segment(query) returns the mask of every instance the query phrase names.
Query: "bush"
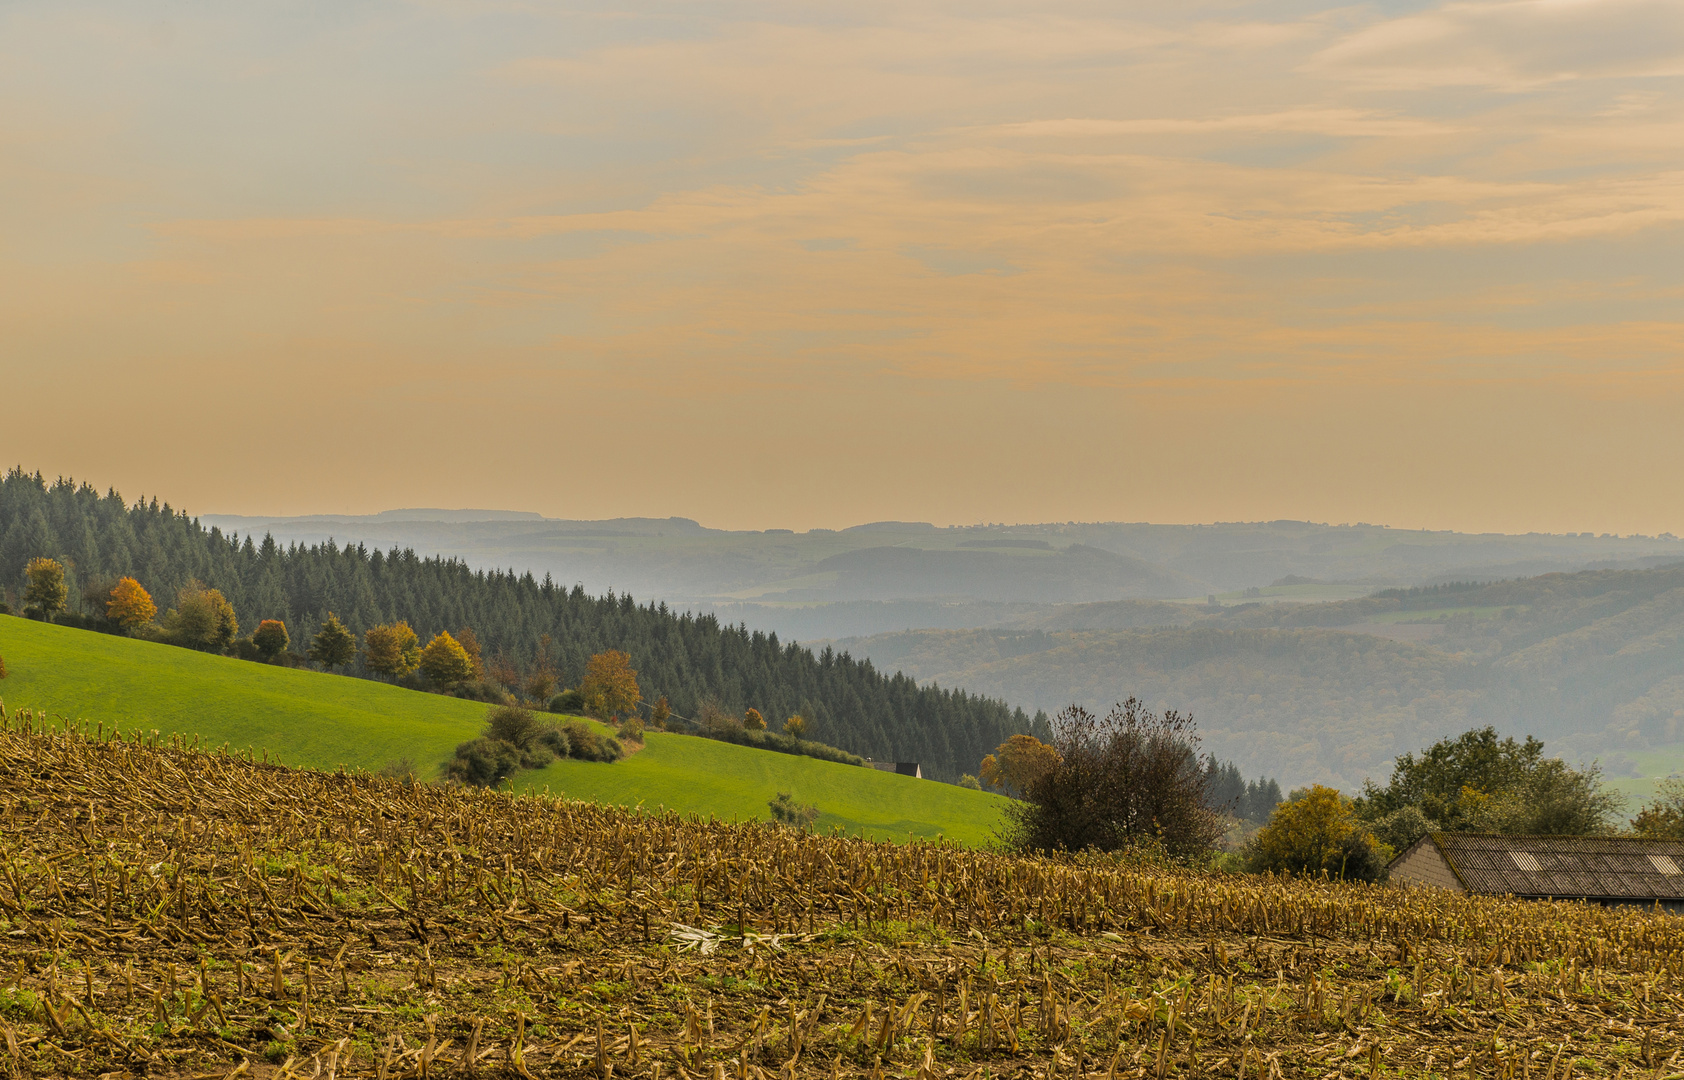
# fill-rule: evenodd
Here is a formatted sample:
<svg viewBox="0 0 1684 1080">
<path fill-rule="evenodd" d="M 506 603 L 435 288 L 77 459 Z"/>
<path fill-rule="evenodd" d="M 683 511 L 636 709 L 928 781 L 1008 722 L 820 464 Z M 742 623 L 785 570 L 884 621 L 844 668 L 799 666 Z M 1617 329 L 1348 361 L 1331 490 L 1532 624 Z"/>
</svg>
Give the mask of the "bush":
<svg viewBox="0 0 1684 1080">
<path fill-rule="evenodd" d="M 790 793 L 778 793 L 775 799 L 769 801 L 769 807 L 774 820 L 786 825 L 802 829 L 809 828 L 817 819 L 819 812 L 815 805 L 796 803 Z"/>
<path fill-rule="evenodd" d="M 620 726 L 617 733 L 617 738 L 627 742 L 640 743 L 644 742 L 644 726 L 641 720 L 636 717 L 628 717 Z"/>
<path fill-rule="evenodd" d="M 414 783 L 418 777 L 415 765 L 412 759 L 405 757 L 391 760 L 378 771 L 377 775 L 384 778 L 393 779 L 409 783 Z"/>
<path fill-rule="evenodd" d="M 1058 758 L 1045 771 L 1028 779 L 1021 798 L 1007 808 L 1006 841 L 1022 851 L 1117 851 L 1152 840 L 1177 859 L 1209 852 L 1226 829 L 1220 816 L 1209 807 L 1206 791 L 1209 778 L 1198 757 L 1192 719 L 1172 710 L 1154 715 L 1138 699 L 1130 698 L 1101 718 L 1074 704 L 1058 715 L 1051 745 Z"/>
<path fill-rule="evenodd" d="M 0 679 L 4 679 L 8 676 L 8 672 L 2 656 L 0 658 Z"/>
<path fill-rule="evenodd" d="M 497 785 L 520 768 L 523 756 L 518 747 L 506 742 L 483 736 L 457 746 L 453 760 L 446 766 L 446 775 L 451 779 L 474 786 L 489 787 Z"/>
<path fill-rule="evenodd" d="M 976 776 L 969 774 L 963 774 L 957 783 L 957 786 L 972 790 L 981 790 L 981 784 Z"/>
<path fill-rule="evenodd" d="M 740 727 L 716 726 L 702 728 L 696 733 L 702 737 L 783 753 L 857 766 L 868 765 L 863 757 L 822 743 L 799 739 L 780 733 L 746 730 Z"/>
<path fill-rule="evenodd" d="M 1247 864 L 1255 872 L 1282 872 L 1317 875 L 1325 872 L 1328 876 L 1348 880 L 1378 881 L 1383 878 L 1393 850 L 1379 842 L 1354 815 L 1352 803 L 1336 790 L 1319 785 L 1298 792 L 1281 804 L 1248 846 Z"/>
<path fill-rule="evenodd" d="M 486 727 L 483 733 L 486 737 L 510 743 L 523 750 L 533 746 L 546 727 L 529 709 L 516 705 L 500 705 L 489 710 L 486 719 Z"/>
<path fill-rule="evenodd" d="M 565 689 L 553 697 L 549 702 L 548 709 L 551 713 L 578 715 L 583 714 L 585 707 L 583 695 L 576 689 Z"/>
<path fill-rule="evenodd" d="M 241 638 L 234 641 L 229 650 L 229 654 L 236 658 L 249 661 L 260 662 L 265 659 L 259 647 L 251 638 Z"/>
<path fill-rule="evenodd" d="M 570 745 L 570 756 L 576 759 L 609 763 L 624 757 L 624 749 L 617 739 L 602 735 L 586 722 L 578 720 L 566 721 L 562 726 Z"/>
</svg>

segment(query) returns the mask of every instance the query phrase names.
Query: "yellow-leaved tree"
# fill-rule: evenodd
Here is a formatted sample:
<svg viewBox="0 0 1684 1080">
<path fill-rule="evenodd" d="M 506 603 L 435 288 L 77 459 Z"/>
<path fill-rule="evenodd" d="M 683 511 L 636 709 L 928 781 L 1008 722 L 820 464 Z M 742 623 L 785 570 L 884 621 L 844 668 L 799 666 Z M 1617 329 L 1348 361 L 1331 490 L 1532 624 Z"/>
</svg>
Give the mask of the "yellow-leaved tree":
<svg viewBox="0 0 1684 1080">
<path fill-rule="evenodd" d="M 400 677 L 414 670 L 420 664 L 422 652 L 418 637 L 405 620 L 392 624 L 375 626 L 364 632 L 364 665 L 373 672 L 392 677 Z"/>
<path fill-rule="evenodd" d="M 63 565 L 53 559 L 45 557 L 37 557 L 30 560 L 25 571 L 27 582 L 24 592 L 25 612 L 27 616 L 48 620 L 56 613 L 65 609 L 68 594 Z"/>
<path fill-rule="evenodd" d="M 631 666 L 628 653 L 617 650 L 608 650 L 590 657 L 579 688 L 587 713 L 601 719 L 612 719 L 635 708 L 642 699 L 636 672 Z"/>
<path fill-rule="evenodd" d="M 1289 872 L 1295 874 L 1327 875 L 1348 880 L 1379 880 L 1391 856 L 1391 849 L 1378 842 L 1354 813 L 1352 802 L 1338 791 L 1320 784 L 1295 792 L 1275 809 L 1268 823 L 1256 834 L 1247 851 L 1248 867 L 1257 872 Z"/>
<path fill-rule="evenodd" d="M 131 632 L 151 622 L 157 613 L 157 607 L 147 590 L 133 577 L 122 577 L 112 589 L 107 606 L 107 617 L 118 623 Z"/>
<path fill-rule="evenodd" d="M 469 654 L 449 632 L 440 631 L 421 652 L 419 666 L 428 679 L 439 687 L 447 690 L 472 679 L 475 674 L 475 667 Z"/>
</svg>

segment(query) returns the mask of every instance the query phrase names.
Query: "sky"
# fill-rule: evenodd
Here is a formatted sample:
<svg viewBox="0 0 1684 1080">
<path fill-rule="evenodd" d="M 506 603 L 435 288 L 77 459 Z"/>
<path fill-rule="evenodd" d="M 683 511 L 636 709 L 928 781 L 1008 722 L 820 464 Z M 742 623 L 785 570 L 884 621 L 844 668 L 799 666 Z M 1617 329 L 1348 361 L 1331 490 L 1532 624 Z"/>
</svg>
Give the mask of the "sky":
<svg viewBox="0 0 1684 1080">
<path fill-rule="evenodd" d="M 563 517 L 686 516 L 720 528 L 833 527 L 884 519 L 973 522 L 1310 520 L 1485 531 L 1684 532 L 1684 5 L 1674 0 L 1404 0 L 1333 6 L 1304 0 L 805 2 L 472 3 L 436 0 L 236 5 L 7 0 L 0 26 L 0 459 L 208 513 L 362 513 L 403 506 L 502 507 Z"/>
</svg>

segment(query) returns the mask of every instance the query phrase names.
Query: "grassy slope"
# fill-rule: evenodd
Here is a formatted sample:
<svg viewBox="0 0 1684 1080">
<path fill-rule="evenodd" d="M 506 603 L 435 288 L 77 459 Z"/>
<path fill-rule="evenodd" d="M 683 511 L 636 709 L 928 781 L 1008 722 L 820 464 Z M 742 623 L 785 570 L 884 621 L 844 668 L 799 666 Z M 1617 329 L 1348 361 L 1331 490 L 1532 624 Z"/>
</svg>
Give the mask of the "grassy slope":
<svg viewBox="0 0 1684 1080">
<path fill-rule="evenodd" d="M 196 734 L 211 746 L 255 747 L 299 767 L 376 769 L 397 758 L 410 757 L 425 774 L 447 759 L 455 745 L 479 733 L 484 705 L 342 676 L 261 665 L 160 645 L 0 616 L 0 653 L 12 675 L 0 685 L 8 706 L 36 708 L 124 728 Z M 683 736 L 652 733 L 644 751 L 613 765 L 568 761 L 516 777 L 520 788 L 548 786 L 576 798 L 671 808 L 728 818 L 768 817 L 767 801 L 783 790 L 825 811 L 819 824 L 886 837 L 942 834 L 965 843 L 986 842 L 1005 802 L 995 796 L 853 767 Z"/>
<path fill-rule="evenodd" d="M 779 792 L 788 792 L 799 802 L 814 805 L 821 811 L 818 827 L 842 826 L 846 831 L 886 839 L 905 839 L 909 831 L 921 837 L 944 836 L 970 845 L 989 842 L 1005 801 L 999 796 L 872 770 L 746 748 L 690 736 L 651 732 L 642 751 L 611 765 L 570 760 L 556 762 L 545 769 L 518 774 L 514 781 L 520 790 L 544 790 L 599 802 L 665 808 L 726 818 L 768 817 L 767 802 Z"/>
</svg>

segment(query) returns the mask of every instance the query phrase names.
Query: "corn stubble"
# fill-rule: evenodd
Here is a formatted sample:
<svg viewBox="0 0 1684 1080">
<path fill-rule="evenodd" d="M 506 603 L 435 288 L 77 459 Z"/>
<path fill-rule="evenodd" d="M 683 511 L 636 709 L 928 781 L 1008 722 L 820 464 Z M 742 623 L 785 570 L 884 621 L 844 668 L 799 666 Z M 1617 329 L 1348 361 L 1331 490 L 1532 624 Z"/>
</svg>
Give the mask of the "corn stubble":
<svg viewBox="0 0 1684 1080">
<path fill-rule="evenodd" d="M 1682 920 L 1648 913 L 1278 879 L 1209 876 L 1138 863 L 1031 859 L 930 844 L 897 845 L 344 774 L 297 772 L 135 736 L 124 738 L 26 712 L 4 720 L 0 748 L 5 852 L 0 853 L 0 1067 L 10 1075 L 374 1077 L 380 1080 L 473 1075 L 722 1080 L 822 1077 L 1106 1077 L 1460 1076 L 1549 1080 L 1605 1075 L 1680 1079 Z"/>
</svg>

